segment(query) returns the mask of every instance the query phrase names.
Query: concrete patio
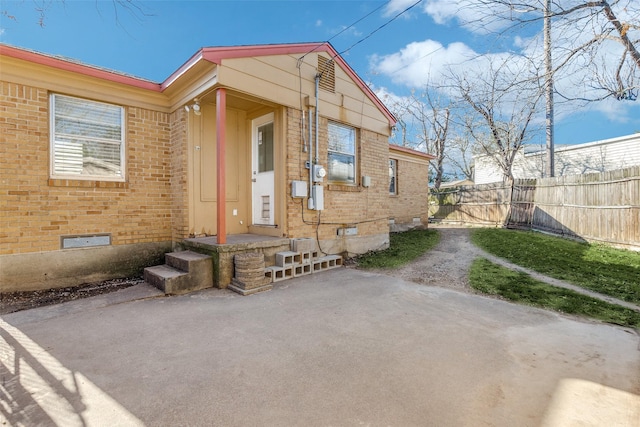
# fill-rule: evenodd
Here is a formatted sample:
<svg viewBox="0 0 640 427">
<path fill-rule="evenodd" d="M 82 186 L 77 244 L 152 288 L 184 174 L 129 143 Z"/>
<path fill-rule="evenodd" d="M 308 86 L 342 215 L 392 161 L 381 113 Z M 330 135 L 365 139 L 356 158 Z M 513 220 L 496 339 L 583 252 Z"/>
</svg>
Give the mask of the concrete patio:
<svg viewBox="0 0 640 427">
<path fill-rule="evenodd" d="M 20 425 L 275 426 L 381 426 L 495 426 L 636 425 L 640 419 L 640 349 L 637 331 L 574 319 L 489 298 L 405 282 L 394 278 L 345 268 L 279 282 L 272 291 L 244 297 L 224 289 L 210 289 L 175 297 L 166 297 L 145 284 L 100 297 L 10 314 L 0 318 L 0 425 Z"/>
</svg>

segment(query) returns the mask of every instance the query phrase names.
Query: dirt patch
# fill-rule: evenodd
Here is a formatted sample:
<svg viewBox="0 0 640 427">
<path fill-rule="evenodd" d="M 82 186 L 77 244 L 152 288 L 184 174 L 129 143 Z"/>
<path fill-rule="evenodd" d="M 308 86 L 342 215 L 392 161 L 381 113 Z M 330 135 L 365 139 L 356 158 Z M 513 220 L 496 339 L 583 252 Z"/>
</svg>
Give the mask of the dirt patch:
<svg viewBox="0 0 640 427">
<path fill-rule="evenodd" d="M 428 227 L 437 229 L 440 234 L 440 241 L 434 248 L 412 262 L 402 267 L 394 269 L 375 269 L 370 271 L 395 277 L 420 284 L 443 287 L 471 293 L 476 293 L 469 285 L 468 275 L 472 263 L 482 252 L 471 243 L 471 228 L 431 225 Z"/>
<path fill-rule="evenodd" d="M 18 311 L 56 304 L 88 297 L 109 293 L 145 282 L 141 277 L 130 277 L 85 284 L 78 286 L 44 290 L 4 293 L 0 293 L 0 315 L 7 314 Z"/>
</svg>

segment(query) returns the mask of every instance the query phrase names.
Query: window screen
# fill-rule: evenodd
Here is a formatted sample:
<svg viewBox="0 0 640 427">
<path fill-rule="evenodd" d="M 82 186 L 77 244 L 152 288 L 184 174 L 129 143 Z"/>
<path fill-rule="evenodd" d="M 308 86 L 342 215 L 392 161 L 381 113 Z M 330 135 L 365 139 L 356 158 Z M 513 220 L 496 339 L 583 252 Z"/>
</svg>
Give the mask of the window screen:
<svg viewBox="0 0 640 427">
<path fill-rule="evenodd" d="M 356 163 L 356 132 L 355 128 L 335 123 L 329 122 L 328 127 L 328 177 L 329 181 L 343 182 L 352 184 L 356 183 L 355 179 Z"/>
<path fill-rule="evenodd" d="M 51 98 L 52 124 L 52 162 L 51 169 L 53 177 L 62 177 L 80 179 L 101 179 L 124 180 L 124 109 L 119 106 L 54 94 Z"/>
</svg>

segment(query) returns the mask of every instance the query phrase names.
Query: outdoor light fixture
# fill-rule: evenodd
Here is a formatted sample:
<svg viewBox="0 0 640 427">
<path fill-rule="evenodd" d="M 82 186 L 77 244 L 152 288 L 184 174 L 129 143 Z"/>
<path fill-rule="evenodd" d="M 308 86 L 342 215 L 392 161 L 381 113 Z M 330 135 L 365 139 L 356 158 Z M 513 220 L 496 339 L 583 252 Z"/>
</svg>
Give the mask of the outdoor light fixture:
<svg viewBox="0 0 640 427">
<path fill-rule="evenodd" d="M 194 102 L 191 106 L 187 105 L 184 106 L 185 111 L 188 113 L 188 112 L 193 111 L 195 115 L 201 115 L 201 108 L 199 102 L 200 101 L 196 98 L 195 97 Z"/>
</svg>

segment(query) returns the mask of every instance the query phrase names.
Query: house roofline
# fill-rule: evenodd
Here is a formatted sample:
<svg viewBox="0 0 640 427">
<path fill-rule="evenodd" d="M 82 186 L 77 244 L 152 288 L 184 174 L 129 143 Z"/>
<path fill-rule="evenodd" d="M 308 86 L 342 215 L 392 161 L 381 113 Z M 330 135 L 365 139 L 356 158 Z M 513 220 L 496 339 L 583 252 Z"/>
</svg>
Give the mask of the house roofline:
<svg viewBox="0 0 640 427">
<path fill-rule="evenodd" d="M 575 144 L 556 145 L 554 151 L 555 153 L 559 153 L 571 151 L 600 146 L 604 146 L 617 143 L 629 141 L 634 142 L 640 142 L 640 133 L 636 132 L 628 135 L 583 143 Z M 524 153 L 525 157 L 532 157 L 546 154 L 546 150 L 540 149 L 532 152 Z"/>
<path fill-rule="evenodd" d="M 0 55 L 22 60 L 37 64 L 92 77 L 152 91 L 161 92 L 161 85 L 141 78 L 102 68 L 96 66 L 88 65 L 72 59 L 64 57 L 55 56 L 4 44 L 0 44 Z"/>
<path fill-rule="evenodd" d="M 431 160 L 436 158 L 436 156 L 426 153 L 405 147 L 400 146 L 393 144 L 389 144 L 389 149 L 392 150 L 405 153 L 411 155 L 425 158 Z"/>
<path fill-rule="evenodd" d="M 313 52 L 324 52 L 330 55 L 353 80 L 357 85 L 386 117 L 392 127 L 397 122 L 396 118 L 368 86 L 328 42 L 312 42 L 308 43 L 275 44 L 213 47 L 204 47 L 197 52 L 161 84 L 163 91 L 199 62 L 203 60 L 219 65 L 226 59 L 230 59 L 276 55 L 283 55 L 306 54 Z"/>
<path fill-rule="evenodd" d="M 0 43 L 0 55 L 6 56 L 50 67 L 96 78 L 156 92 L 163 92 L 172 84 L 199 62 L 204 60 L 208 62 L 220 65 L 224 59 L 264 56 L 270 55 L 303 54 L 314 52 L 324 52 L 329 54 L 353 80 L 388 120 L 391 127 L 396 123 L 396 119 L 390 111 L 367 85 L 328 42 L 307 43 L 235 46 L 221 47 L 208 47 L 202 48 L 166 79 L 161 84 L 115 71 L 86 64 L 73 59 L 46 54 L 23 48 L 16 47 Z"/>
</svg>

